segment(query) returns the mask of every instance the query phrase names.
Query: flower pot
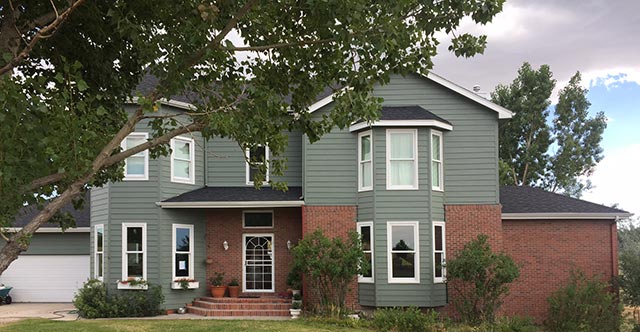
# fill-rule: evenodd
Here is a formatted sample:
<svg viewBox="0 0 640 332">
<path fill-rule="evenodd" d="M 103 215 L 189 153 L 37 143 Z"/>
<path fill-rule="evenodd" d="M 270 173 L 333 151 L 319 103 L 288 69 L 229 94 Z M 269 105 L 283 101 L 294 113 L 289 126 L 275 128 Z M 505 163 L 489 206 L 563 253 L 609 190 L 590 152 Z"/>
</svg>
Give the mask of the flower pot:
<svg viewBox="0 0 640 332">
<path fill-rule="evenodd" d="M 301 313 L 301 309 L 289 309 L 291 316 L 292 319 L 298 319 Z"/>
<path fill-rule="evenodd" d="M 227 287 L 225 286 L 211 286 L 211 296 L 215 298 L 220 298 L 224 297 L 226 290 Z"/>
<path fill-rule="evenodd" d="M 239 297 L 240 290 L 240 286 L 228 286 L 229 292 L 229 297 L 235 298 Z"/>
</svg>

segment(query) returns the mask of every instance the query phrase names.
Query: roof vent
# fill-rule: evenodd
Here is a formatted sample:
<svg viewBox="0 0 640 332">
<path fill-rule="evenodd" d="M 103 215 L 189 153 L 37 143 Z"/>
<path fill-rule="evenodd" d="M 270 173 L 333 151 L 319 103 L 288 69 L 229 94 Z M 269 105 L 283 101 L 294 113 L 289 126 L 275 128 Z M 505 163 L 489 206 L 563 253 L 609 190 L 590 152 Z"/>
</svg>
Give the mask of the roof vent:
<svg viewBox="0 0 640 332">
<path fill-rule="evenodd" d="M 473 90 L 475 93 L 479 93 L 481 89 L 480 86 L 481 85 L 475 85 L 473 86 Z"/>
</svg>

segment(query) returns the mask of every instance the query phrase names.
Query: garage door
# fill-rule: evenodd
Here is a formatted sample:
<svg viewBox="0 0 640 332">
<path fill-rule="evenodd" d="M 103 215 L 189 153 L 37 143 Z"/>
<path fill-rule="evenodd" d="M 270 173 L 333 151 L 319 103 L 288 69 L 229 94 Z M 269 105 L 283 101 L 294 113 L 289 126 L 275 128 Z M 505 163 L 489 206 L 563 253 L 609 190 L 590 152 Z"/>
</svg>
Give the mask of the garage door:
<svg viewBox="0 0 640 332">
<path fill-rule="evenodd" d="M 0 283 L 14 287 L 10 294 L 15 302 L 71 302 L 75 293 L 89 277 L 89 255 L 23 255 L 13 262 L 9 267 L 0 277 Z"/>
</svg>

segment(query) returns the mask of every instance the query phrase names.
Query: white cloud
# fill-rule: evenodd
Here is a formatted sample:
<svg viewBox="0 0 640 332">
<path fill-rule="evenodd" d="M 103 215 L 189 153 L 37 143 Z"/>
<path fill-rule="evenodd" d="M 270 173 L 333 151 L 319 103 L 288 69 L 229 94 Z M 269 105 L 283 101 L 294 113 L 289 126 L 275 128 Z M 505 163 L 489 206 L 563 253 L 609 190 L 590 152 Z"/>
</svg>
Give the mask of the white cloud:
<svg viewBox="0 0 640 332">
<path fill-rule="evenodd" d="M 635 214 L 636 216 L 640 216 L 640 194 L 638 191 L 640 187 L 640 176 L 637 176 L 638 165 L 640 165 L 640 144 L 634 144 L 608 150 L 605 158 L 599 163 L 594 173 L 590 178 L 595 188 L 584 194 L 583 199 L 608 206 L 617 203 L 620 208 Z"/>
</svg>

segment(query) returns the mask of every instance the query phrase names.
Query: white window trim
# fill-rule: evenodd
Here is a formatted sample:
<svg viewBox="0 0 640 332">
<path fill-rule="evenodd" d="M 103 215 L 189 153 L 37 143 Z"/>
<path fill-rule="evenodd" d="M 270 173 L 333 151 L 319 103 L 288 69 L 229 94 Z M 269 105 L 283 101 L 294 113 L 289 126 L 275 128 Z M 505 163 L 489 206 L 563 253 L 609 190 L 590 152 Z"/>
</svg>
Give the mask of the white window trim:
<svg viewBox="0 0 640 332">
<path fill-rule="evenodd" d="M 433 161 L 438 162 L 439 168 L 439 186 L 433 186 L 433 180 L 430 175 L 432 186 L 432 190 L 437 191 L 444 191 L 444 176 L 443 174 L 444 170 L 443 139 L 443 135 L 441 131 L 431 130 L 431 135 L 430 150 L 433 146 L 433 136 L 438 136 L 439 138 L 440 160 L 433 159 L 433 151 L 431 151 L 431 163 L 430 167 L 433 167 Z"/>
<path fill-rule="evenodd" d="M 182 279 L 186 278 L 192 280 L 194 279 L 194 261 L 195 257 L 194 248 L 194 226 L 186 224 L 173 224 L 172 229 L 172 280 Z M 189 229 L 189 253 L 188 251 L 189 259 L 189 267 L 188 265 L 189 272 L 189 276 L 181 276 L 179 277 L 175 275 L 176 255 L 178 253 L 176 250 L 176 232 L 177 228 L 184 228 Z M 181 252 L 179 253 L 183 254 L 186 252 Z"/>
<path fill-rule="evenodd" d="M 419 183 L 418 174 L 418 151 L 417 147 L 418 137 L 418 133 L 417 129 L 386 129 L 386 169 L 387 167 L 386 176 L 386 190 L 418 190 L 419 188 L 418 181 Z M 413 185 L 392 185 L 391 182 L 390 169 L 391 171 L 390 163 L 391 165 L 391 143 L 390 141 L 392 133 L 412 133 L 414 139 L 413 146 L 414 177 L 414 181 Z"/>
<path fill-rule="evenodd" d="M 149 178 L 149 152 L 150 151 L 146 150 L 141 153 L 144 153 L 144 175 L 139 175 L 135 174 L 131 175 L 127 174 L 127 159 L 125 159 L 124 176 L 123 181 L 147 181 Z M 148 139 L 148 133 L 138 132 L 133 132 L 126 137 L 121 143 L 121 147 L 123 151 L 127 149 L 126 146 L 126 142 L 127 138 L 131 138 L 135 137 L 142 138 L 146 140 Z"/>
<path fill-rule="evenodd" d="M 446 262 L 446 229 L 445 222 L 439 221 L 433 221 L 432 232 L 432 247 L 433 269 L 433 283 L 444 283 L 446 278 L 446 266 L 444 265 Z M 435 248 L 436 239 L 435 238 L 435 229 L 436 225 L 442 227 L 442 251 L 436 251 Z M 442 277 L 435 277 L 436 264 L 435 257 L 435 253 L 442 253 L 442 261 L 443 265 L 442 270 Z"/>
<path fill-rule="evenodd" d="M 374 230 L 372 221 L 357 222 L 357 230 L 358 234 L 362 234 L 360 229 L 363 227 L 370 227 L 370 243 L 371 247 L 369 251 L 371 255 L 371 277 L 363 277 L 362 275 L 358 275 L 358 283 L 374 283 L 375 272 L 374 265 Z"/>
<path fill-rule="evenodd" d="M 243 210 L 242 213 L 242 218 L 243 228 L 250 229 L 273 229 L 274 227 L 275 222 L 274 215 L 274 211 L 272 210 Z M 270 213 L 271 215 L 272 225 L 270 226 L 246 226 L 245 219 L 245 215 L 248 213 Z"/>
<path fill-rule="evenodd" d="M 186 137 L 179 136 L 175 137 L 171 140 L 171 176 L 171 182 L 178 183 L 191 184 L 195 184 L 195 146 L 194 139 Z M 189 174 L 189 178 L 179 177 L 174 176 L 174 170 L 175 148 L 175 141 L 181 141 L 188 142 L 190 147 Z"/>
<path fill-rule="evenodd" d="M 122 281 L 128 281 L 127 253 L 127 228 L 134 227 L 142 227 L 142 242 L 143 264 L 143 274 L 142 278 L 137 278 L 146 281 L 147 279 L 147 223 L 122 223 L 122 234 L 121 238 L 122 248 Z M 124 283 L 119 281 L 117 287 L 119 289 L 148 289 L 148 284 L 137 285 L 133 286 L 128 283 Z"/>
<path fill-rule="evenodd" d="M 250 149 L 248 148 L 246 149 L 245 150 L 245 171 L 246 185 L 254 185 L 254 182 L 252 178 L 250 178 L 250 165 L 248 161 L 249 159 L 250 161 Z M 267 169 L 265 176 L 265 180 L 263 182 L 263 186 L 268 184 L 269 178 L 269 168 L 270 152 L 269 145 L 265 146 L 265 161 Z M 259 145 L 257 146 L 261 146 L 263 145 Z"/>
<path fill-rule="evenodd" d="M 94 277 L 102 282 L 104 279 L 104 255 L 105 231 L 104 224 L 96 224 L 94 227 Z M 98 230 L 100 227 L 102 230 L 102 251 L 98 251 Z M 102 266 L 102 271 L 103 275 L 99 277 L 99 266 Z M 98 254 L 102 254 L 102 259 L 98 261 Z"/>
<path fill-rule="evenodd" d="M 398 283 L 411 284 L 420 283 L 420 275 L 419 232 L 419 225 L 418 221 L 387 221 L 387 243 L 388 283 Z M 415 253 L 414 278 L 393 278 L 392 259 L 392 226 L 413 226 L 415 230 L 414 235 Z"/>
<path fill-rule="evenodd" d="M 358 173 L 358 191 L 360 192 L 365 191 L 369 191 L 373 189 L 373 175 L 374 171 L 373 166 L 373 138 L 372 131 L 366 131 L 358 134 L 358 147 L 357 151 Z M 363 136 L 369 136 L 370 152 L 370 159 L 365 161 L 361 160 L 361 152 L 362 146 L 361 141 Z M 362 169 L 362 165 L 367 162 L 371 164 L 371 168 L 370 181 L 371 185 L 367 187 L 363 186 Z"/>
</svg>

